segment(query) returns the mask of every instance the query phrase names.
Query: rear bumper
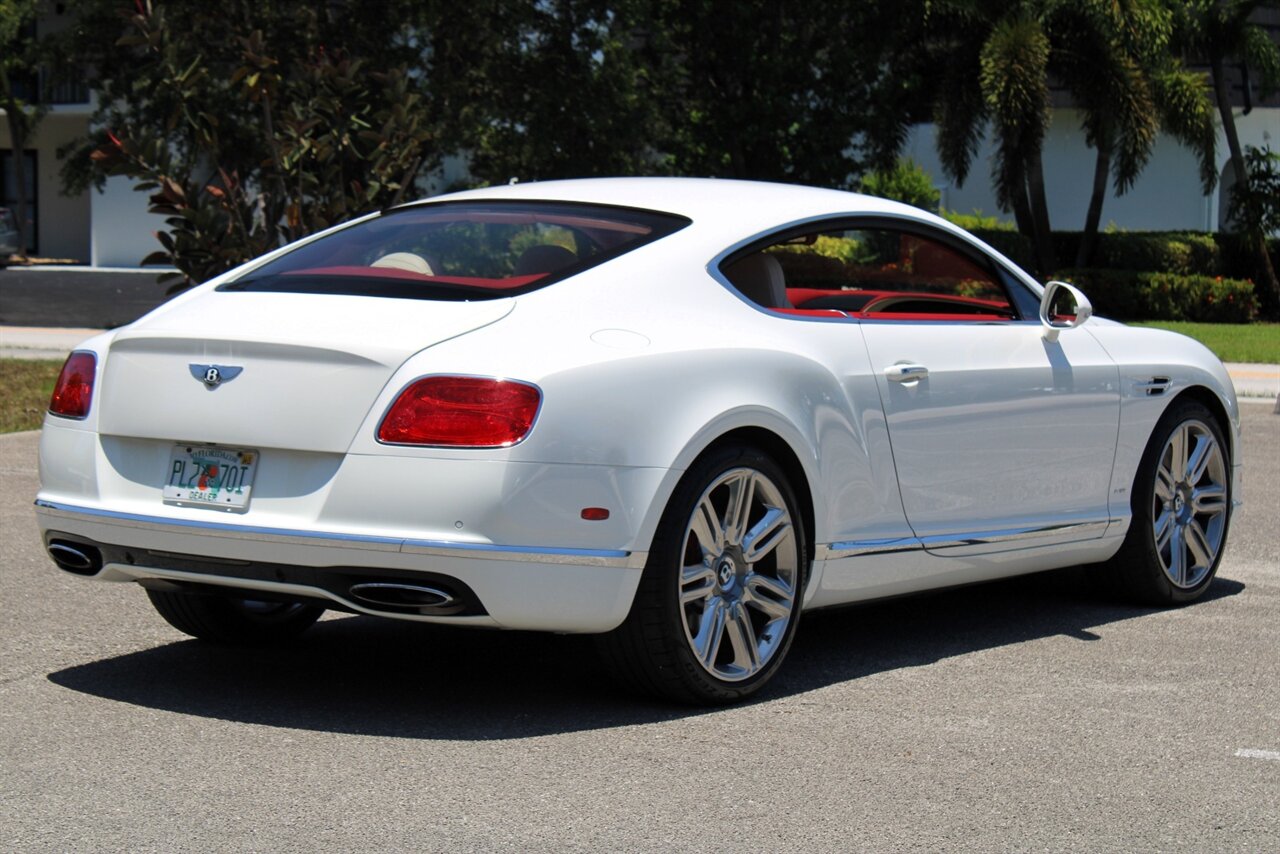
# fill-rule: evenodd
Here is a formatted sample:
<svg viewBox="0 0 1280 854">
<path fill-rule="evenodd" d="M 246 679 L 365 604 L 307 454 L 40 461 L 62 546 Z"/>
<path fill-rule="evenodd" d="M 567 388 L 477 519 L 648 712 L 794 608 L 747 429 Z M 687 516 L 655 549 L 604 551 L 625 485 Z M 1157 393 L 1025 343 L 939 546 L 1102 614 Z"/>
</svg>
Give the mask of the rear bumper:
<svg viewBox="0 0 1280 854">
<path fill-rule="evenodd" d="M 76 573 L 104 580 L 176 583 L 252 594 L 256 592 L 325 601 L 354 612 L 405 619 L 517 629 L 599 633 L 618 626 L 628 613 L 647 553 L 598 549 L 536 547 L 411 539 L 342 532 L 270 528 L 210 521 L 153 517 L 39 499 L 35 510 L 46 543 L 59 539 L 93 546 L 101 555 L 101 563 Z M 477 606 L 456 615 L 442 615 L 368 606 L 345 592 L 351 583 L 383 580 L 405 582 L 419 576 L 424 585 L 454 584 L 474 596 Z"/>
</svg>

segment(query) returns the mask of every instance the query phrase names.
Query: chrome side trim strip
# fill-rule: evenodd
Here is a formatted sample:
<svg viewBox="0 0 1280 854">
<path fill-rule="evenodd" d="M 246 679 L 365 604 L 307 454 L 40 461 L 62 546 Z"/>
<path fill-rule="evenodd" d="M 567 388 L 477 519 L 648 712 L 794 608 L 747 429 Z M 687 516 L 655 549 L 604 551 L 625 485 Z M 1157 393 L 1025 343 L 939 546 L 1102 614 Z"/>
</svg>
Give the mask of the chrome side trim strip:
<svg viewBox="0 0 1280 854">
<path fill-rule="evenodd" d="M 816 559 L 830 560 L 924 550 L 933 552 L 1051 538 L 1060 543 L 1060 537 L 1068 537 L 1069 541 L 1102 537 L 1110 524 L 1121 520 L 1093 520 L 1089 521 L 940 535 L 835 542 L 825 546 L 819 545 L 816 550 Z"/>
<path fill-rule="evenodd" d="M 648 555 L 644 552 L 529 546 L 512 546 L 439 540 L 426 540 L 346 533 L 287 529 L 158 517 L 61 504 L 38 499 L 34 502 L 38 512 L 50 517 L 99 522 L 164 533 L 191 533 L 229 539 L 263 542 L 281 545 L 317 545 L 468 559 L 504 560 L 522 562 L 636 568 L 643 567 Z"/>
<path fill-rule="evenodd" d="M 980 546 L 1068 535 L 1072 539 L 1088 539 L 1102 536 L 1108 525 L 1108 520 L 1094 520 L 1085 522 L 1077 522 L 959 534 L 937 535 L 921 538 L 924 548 L 933 551 L 975 546 Z"/>
<path fill-rule="evenodd" d="M 826 547 L 820 547 L 819 554 L 820 559 L 835 559 L 916 551 L 922 550 L 923 546 L 919 539 L 911 537 L 835 542 Z M 825 548 L 825 555 L 821 550 Z"/>
</svg>

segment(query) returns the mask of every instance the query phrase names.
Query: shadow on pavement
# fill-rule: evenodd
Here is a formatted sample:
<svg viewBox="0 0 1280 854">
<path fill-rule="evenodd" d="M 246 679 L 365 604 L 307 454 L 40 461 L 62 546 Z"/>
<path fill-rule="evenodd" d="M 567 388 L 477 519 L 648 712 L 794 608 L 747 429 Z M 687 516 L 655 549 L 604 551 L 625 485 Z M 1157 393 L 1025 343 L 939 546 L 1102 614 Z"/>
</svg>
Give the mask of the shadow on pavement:
<svg viewBox="0 0 1280 854">
<path fill-rule="evenodd" d="M 72 690 L 145 707 L 224 720 L 317 731 L 415 739 L 480 740 L 514 739 L 665 721 L 719 711 L 665 704 L 633 696 L 615 687 L 598 660 L 589 637 L 459 629 L 362 617 L 322 621 L 295 643 L 263 651 L 220 648 L 188 640 L 50 673 L 51 682 Z M 1093 628 L 1150 614 L 1156 610 L 1104 602 L 1085 592 L 1077 571 L 1069 570 L 934 594 L 806 615 L 785 667 L 755 702 L 766 702 L 875 674 L 1031 640 L 1063 635 L 1086 642 L 1100 639 Z M 1239 594 L 1245 585 L 1219 577 L 1201 602 Z"/>
</svg>

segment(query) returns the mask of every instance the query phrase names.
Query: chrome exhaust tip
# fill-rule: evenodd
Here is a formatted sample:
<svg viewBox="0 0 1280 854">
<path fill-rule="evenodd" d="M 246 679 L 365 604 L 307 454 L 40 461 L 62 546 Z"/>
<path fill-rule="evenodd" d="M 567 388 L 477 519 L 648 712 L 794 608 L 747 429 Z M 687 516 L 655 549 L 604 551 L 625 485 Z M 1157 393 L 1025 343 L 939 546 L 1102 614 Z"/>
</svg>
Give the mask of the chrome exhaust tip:
<svg viewBox="0 0 1280 854">
<path fill-rule="evenodd" d="M 95 547 L 82 544 L 56 540 L 49 543 L 47 550 L 50 557 L 60 569 L 75 574 L 89 576 L 96 574 L 102 568 L 102 559 L 100 551 Z"/>
<path fill-rule="evenodd" d="M 460 603 L 449 593 L 429 586 L 390 582 L 366 582 L 353 585 L 348 589 L 349 596 L 362 603 L 376 608 L 402 611 L 409 610 L 427 612 L 447 609 Z"/>
</svg>

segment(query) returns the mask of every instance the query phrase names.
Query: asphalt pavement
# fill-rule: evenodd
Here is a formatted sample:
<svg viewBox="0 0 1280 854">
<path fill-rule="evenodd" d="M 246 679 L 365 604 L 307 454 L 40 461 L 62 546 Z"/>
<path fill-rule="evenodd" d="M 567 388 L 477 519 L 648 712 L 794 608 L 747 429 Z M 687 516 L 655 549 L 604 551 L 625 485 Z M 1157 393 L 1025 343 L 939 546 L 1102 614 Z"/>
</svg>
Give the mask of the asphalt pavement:
<svg viewBox="0 0 1280 854">
<path fill-rule="evenodd" d="M 635 698 L 613 687 L 586 638 L 445 629 L 346 615 L 326 618 L 294 644 L 266 651 L 217 649 L 186 638 L 164 624 L 135 585 L 90 582 L 57 571 L 41 549 L 30 503 L 37 487 L 36 432 L 0 436 L 0 569 L 5 580 L 0 618 L 0 845 L 11 851 L 292 851 L 341 850 L 509 851 L 1280 851 L 1280 525 L 1280 416 L 1244 406 L 1245 504 L 1236 514 L 1219 576 L 1202 602 L 1168 611 L 1134 607 L 1091 594 L 1073 571 L 805 616 L 784 670 L 755 702 L 722 710 L 689 709 Z"/>
<path fill-rule="evenodd" d="M 0 326 L 68 328 L 113 328 L 131 322 L 167 300 L 166 287 L 156 282 L 162 271 L 154 269 L 111 269 L 58 266 L 43 267 L 11 267 L 0 271 Z"/>
</svg>

